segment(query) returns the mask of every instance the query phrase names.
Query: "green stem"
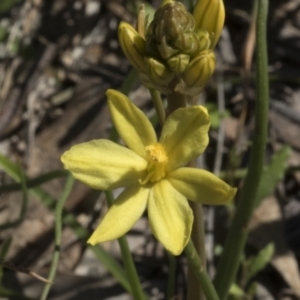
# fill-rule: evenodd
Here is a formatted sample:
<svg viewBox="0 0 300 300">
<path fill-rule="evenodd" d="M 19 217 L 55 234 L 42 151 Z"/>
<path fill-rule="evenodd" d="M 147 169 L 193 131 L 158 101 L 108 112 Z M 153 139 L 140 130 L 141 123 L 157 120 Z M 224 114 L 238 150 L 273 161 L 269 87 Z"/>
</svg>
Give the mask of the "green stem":
<svg viewBox="0 0 300 300">
<path fill-rule="evenodd" d="M 200 203 L 189 202 L 194 216 L 194 220 L 192 230 L 191 238 L 196 248 L 197 252 L 204 264 L 205 269 L 205 251 L 204 228 L 202 207 Z M 204 298 L 203 291 L 201 286 L 198 281 L 198 278 L 192 270 L 195 267 L 189 264 L 188 265 L 188 276 L 187 299 L 190 300 L 203 300 Z M 172 93 L 167 96 L 168 105 L 167 110 L 167 115 L 171 114 L 175 110 L 182 107 L 186 107 L 187 99 L 185 95 L 175 92 L 171 85 Z M 196 161 L 190 162 L 190 166 L 196 167 Z M 175 80 L 172 84 L 176 86 Z"/>
<path fill-rule="evenodd" d="M 256 39 L 257 43 L 256 48 L 256 70 L 257 100 L 255 114 L 255 128 L 253 142 L 249 164 L 249 169 L 245 179 L 243 187 L 240 194 L 236 212 L 225 244 L 223 253 L 219 262 L 217 274 L 215 278 L 215 286 L 221 300 L 226 299 L 231 285 L 235 279 L 248 234 L 248 227 L 251 216 L 255 206 L 255 201 L 263 168 L 264 157 L 267 137 L 268 110 L 269 90 L 269 86 L 267 65 L 268 61 L 267 56 L 266 35 L 266 31 L 268 4 L 268 0 L 258 0 L 258 7 L 256 33 Z"/>
<path fill-rule="evenodd" d="M 204 227 L 203 212 L 202 205 L 198 203 L 194 202 L 189 202 L 190 206 L 193 212 L 194 218 L 191 237 L 194 246 L 197 250 L 198 256 L 199 254 L 204 269 L 206 270 L 206 265 L 205 242 L 205 232 Z M 193 268 L 189 261 L 188 266 L 188 272 L 187 276 L 188 278 L 187 299 L 204 299 L 203 292 L 201 285 L 199 285 L 198 279 L 195 275 Z M 192 160 L 189 164 L 190 167 L 196 167 L 196 160 Z"/>
<path fill-rule="evenodd" d="M 149 88 L 149 89 L 154 106 L 158 116 L 159 121 L 161 126 L 163 126 L 165 119 L 165 109 L 160 95 L 159 91 L 155 90 L 156 89 Z"/>
<path fill-rule="evenodd" d="M 176 258 L 169 252 L 167 252 L 169 263 L 168 283 L 167 290 L 167 295 L 166 299 L 168 300 L 170 299 L 174 299 L 175 289 L 176 271 Z"/>
<path fill-rule="evenodd" d="M 185 252 L 188 259 L 189 263 L 193 268 L 193 271 L 195 275 L 201 284 L 204 293 L 207 300 L 218 300 L 219 298 L 213 285 L 208 275 L 205 270 L 205 267 L 202 262 L 194 246 L 192 241 L 190 240 L 185 249 Z"/>
<path fill-rule="evenodd" d="M 193 212 L 194 218 L 191 237 L 193 244 L 197 250 L 197 253 L 200 257 L 204 270 L 206 270 L 206 266 L 205 243 L 205 236 L 204 225 L 202 205 L 194 202 L 189 202 L 190 206 Z M 189 260 L 188 267 L 188 279 L 187 298 L 188 300 L 197 299 L 204 299 L 203 294 L 203 289 L 198 280 L 197 275 L 195 278 L 194 266 L 190 264 Z"/>
<path fill-rule="evenodd" d="M 135 300 L 141 300 L 146 299 L 145 295 L 141 287 L 137 272 L 134 263 L 128 244 L 126 237 L 127 236 L 121 236 L 118 240 L 121 251 L 124 264 L 126 272 L 127 272 L 129 283 L 131 287 L 131 291 L 132 295 Z M 110 208 L 114 201 L 114 199 L 113 195 L 111 191 L 105 191 L 107 202 Z"/>
<path fill-rule="evenodd" d="M 70 173 L 67 178 L 67 179 L 64 190 L 61 196 L 56 205 L 55 214 L 55 247 L 53 255 L 50 269 L 48 277 L 49 282 L 53 282 L 56 272 L 58 265 L 60 253 L 61 238 L 62 232 L 62 215 L 64 206 L 67 199 L 70 194 L 71 191 L 74 183 L 74 179 L 72 175 Z M 46 300 L 49 293 L 51 287 L 51 283 L 47 283 L 44 287 L 40 300 Z"/>
</svg>

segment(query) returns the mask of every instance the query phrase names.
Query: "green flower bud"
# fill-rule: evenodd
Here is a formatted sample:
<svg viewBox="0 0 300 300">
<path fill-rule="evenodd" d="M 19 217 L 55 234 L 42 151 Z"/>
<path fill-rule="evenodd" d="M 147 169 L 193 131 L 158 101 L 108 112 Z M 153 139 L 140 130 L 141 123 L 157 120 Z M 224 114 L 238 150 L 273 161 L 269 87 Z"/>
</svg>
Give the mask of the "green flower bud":
<svg viewBox="0 0 300 300">
<path fill-rule="evenodd" d="M 145 58 L 146 73 L 151 81 L 159 86 L 168 86 L 168 85 L 172 79 L 173 79 L 174 75 L 164 64 L 153 58 Z"/>
<path fill-rule="evenodd" d="M 207 82 L 211 77 L 214 71 L 216 63 L 215 58 L 213 51 L 209 50 L 205 50 L 195 57 L 189 64 L 182 76 L 183 81 L 190 87 L 204 87 Z"/>
<path fill-rule="evenodd" d="M 130 62 L 133 66 L 135 68 L 139 71 L 145 72 L 145 68 L 144 57 L 146 54 L 145 48 L 146 46 L 146 42 L 131 25 L 125 22 L 121 22 L 119 26 L 118 33 L 119 42 L 122 49 L 125 55 Z"/>
<path fill-rule="evenodd" d="M 156 49 L 154 46 L 154 51 L 158 52 L 158 57 L 162 57 L 163 59 L 167 59 L 175 55 L 179 52 L 179 49 L 177 49 L 172 46 L 168 45 L 168 44 L 165 37 L 163 37 L 161 41 L 161 43 L 156 45 Z M 152 44 L 147 44 L 147 47 L 148 45 L 150 50 L 151 45 Z M 151 41 L 151 38 L 148 40 Z M 153 42 L 153 39 L 152 40 Z"/>
<path fill-rule="evenodd" d="M 190 60 L 190 56 L 185 54 L 181 54 L 174 56 L 167 60 L 167 63 L 171 71 L 172 71 L 179 77 L 185 70 L 188 65 Z"/>
<path fill-rule="evenodd" d="M 193 14 L 195 21 L 195 25 L 196 29 L 202 28 L 208 31 L 210 35 L 211 39 L 211 48 L 214 48 L 220 36 L 222 29 L 224 25 L 225 16 L 225 12 L 224 5 L 222 0 L 198 0 L 194 8 Z"/>
<path fill-rule="evenodd" d="M 146 34 L 147 48 L 147 52 L 152 56 L 157 57 L 158 53 L 160 58 L 166 60 L 179 52 L 190 55 L 195 55 L 198 50 L 198 37 L 194 31 L 195 27 L 195 22 L 193 17 L 186 9 L 183 4 L 175 1 L 170 1 L 158 9 L 154 16 L 153 20 L 150 24 Z"/>
<path fill-rule="evenodd" d="M 196 32 L 197 35 L 199 39 L 199 52 L 210 49 L 211 45 L 211 42 L 209 33 L 204 29 L 198 29 Z"/>
</svg>

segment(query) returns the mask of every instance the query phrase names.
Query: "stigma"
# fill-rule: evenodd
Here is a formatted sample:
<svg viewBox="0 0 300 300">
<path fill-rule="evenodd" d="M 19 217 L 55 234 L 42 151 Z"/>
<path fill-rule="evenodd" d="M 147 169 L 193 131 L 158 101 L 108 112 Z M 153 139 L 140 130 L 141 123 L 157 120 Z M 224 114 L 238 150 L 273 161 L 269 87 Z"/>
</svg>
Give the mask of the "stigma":
<svg viewBox="0 0 300 300">
<path fill-rule="evenodd" d="M 167 162 L 168 162 L 168 157 L 162 144 L 158 143 L 145 147 L 146 152 L 147 156 L 148 164 L 145 178 L 142 180 L 140 180 L 140 184 L 144 185 L 145 184 L 149 182 L 149 181 L 153 183 L 158 181 L 165 177 L 166 173 L 165 171 Z"/>
</svg>

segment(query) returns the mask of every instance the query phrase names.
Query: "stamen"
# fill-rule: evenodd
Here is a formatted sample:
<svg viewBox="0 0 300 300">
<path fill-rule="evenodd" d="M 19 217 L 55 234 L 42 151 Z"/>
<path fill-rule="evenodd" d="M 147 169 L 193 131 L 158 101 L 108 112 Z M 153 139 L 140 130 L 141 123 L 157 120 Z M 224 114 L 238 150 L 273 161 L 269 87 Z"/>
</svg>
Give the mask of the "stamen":
<svg viewBox="0 0 300 300">
<path fill-rule="evenodd" d="M 150 181 L 151 182 L 156 182 L 160 180 L 165 177 L 165 167 L 168 160 L 164 147 L 160 144 L 158 143 L 156 144 L 150 145 L 145 148 L 148 155 L 148 164 L 146 177 L 142 180 L 139 180 L 140 184 L 144 185 Z"/>
</svg>

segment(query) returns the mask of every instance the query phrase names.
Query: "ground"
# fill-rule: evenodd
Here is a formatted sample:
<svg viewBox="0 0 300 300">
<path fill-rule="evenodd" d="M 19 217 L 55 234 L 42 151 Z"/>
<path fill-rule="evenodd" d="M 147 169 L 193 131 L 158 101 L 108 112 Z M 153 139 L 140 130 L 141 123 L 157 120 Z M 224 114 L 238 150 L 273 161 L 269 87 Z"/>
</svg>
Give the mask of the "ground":
<svg viewBox="0 0 300 300">
<path fill-rule="evenodd" d="M 107 108 L 105 92 L 108 88 L 121 89 L 131 69 L 118 44 L 117 27 L 121 20 L 134 24 L 138 2 L 121 0 L 106 1 L 96 0 L 1 0 L 0 5 L 0 153 L 21 166 L 28 178 L 34 178 L 57 169 L 56 178 L 40 185 L 49 197 L 32 195 L 32 188 L 24 219 L 19 225 L 5 229 L 1 227 L 19 218 L 23 193 L 9 191 L 4 188 L 14 182 L 4 170 L 0 170 L 0 247 L 11 237 L 12 241 L 3 264 L 14 263 L 15 270 L 4 268 L 3 287 L 30 298 L 39 298 L 44 283 L 29 275 L 19 272 L 26 268 L 46 278 L 52 257 L 54 236 L 54 214 L 51 208 L 64 190 L 65 177 L 60 160 L 61 154 L 75 144 L 93 139 L 106 138 L 111 134 L 112 126 Z M 285 145 L 289 146 L 289 158 L 275 187 L 266 196 L 253 215 L 245 256 L 252 256 L 272 241 L 275 246 L 275 252 L 269 264 L 251 280 L 257 282 L 256 299 L 300 299 L 299 261 L 300 257 L 300 233 L 299 229 L 300 213 L 300 172 L 300 91 L 299 87 L 300 69 L 300 5 L 297 0 L 272 0 L 270 4 L 268 24 L 268 44 L 270 83 L 270 105 L 268 145 L 266 155 L 266 163 L 270 162 L 273 154 Z M 246 65 L 245 54 L 251 47 L 251 39 L 247 38 L 250 26 L 252 1 L 227 0 L 225 28 L 216 50 L 218 65 L 214 76 L 200 98 L 201 102 L 211 106 L 216 124 L 210 131 L 210 146 L 201 164 L 216 174 L 246 168 L 249 161 L 248 141 L 253 138 L 253 116 L 255 104 L 254 61 L 250 66 L 250 79 L 243 76 Z M 86 244 L 84 236 L 74 234 L 75 225 L 65 221 L 58 272 L 48 299 L 131 299 Z M 151 235 L 146 215 L 135 225 L 128 238 L 144 288 L 153 299 L 163 299 L 166 291 L 169 266 L 167 254 Z M 91 190 L 77 181 L 65 206 L 65 210 L 72 213 L 79 225 L 90 233 L 106 210 L 105 197 L 103 193 Z M 211 253 L 223 243 L 232 207 L 205 208 L 209 270 L 213 275 L 218 256 Z M 137 79 L 131 88 L 130 99 L 150 116 L 154 114 L 148 90 Z M 182 256 L 177 258 L 176 293 L 179 299 L 185 299 L 186 259 Z M 104 248 L 122 263 L 117 242 L 103 244 Z M 216 108 L 225 108 L 225 118 L 220 117 Z M 235 185 L 242 184 L 237 178 L 226 176 Z M 160 1 L 151 1 L 151 5 L 157 7 Z"/>
</svg>

